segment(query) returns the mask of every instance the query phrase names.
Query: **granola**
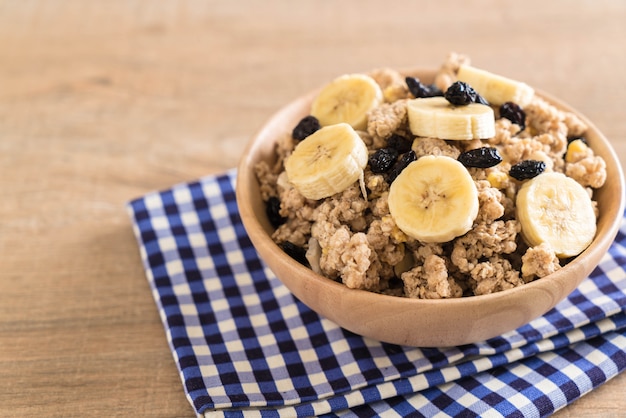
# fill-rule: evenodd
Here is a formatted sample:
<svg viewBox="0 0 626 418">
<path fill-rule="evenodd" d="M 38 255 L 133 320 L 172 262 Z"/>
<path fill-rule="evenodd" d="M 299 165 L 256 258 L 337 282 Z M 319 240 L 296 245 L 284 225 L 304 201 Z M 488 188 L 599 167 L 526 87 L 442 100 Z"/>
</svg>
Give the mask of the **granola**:
<svg viewBox="0 0 626 418">
<path fill-rule="evenodd" d="M 390 215 L 388 203 L 389 183 L 384 174 L 373 173 L 369 165 L 365 169 L 361 180 L 341 192 L 320 200 L 306 199 L 286 180 L 283 163 L 296 145 L 290 135 L 277 143 L 275 164 L 259 163 L 256 169 L 263 201 L 273 197 L 280 199 L 280 214 L 286 221 L 278 226 L 271 237 L 278 243 L 288 241 L 307 250 L 307 257 L 314 270 L 351 288 L 411 298 L 451 298 L 487 294 L 513 288 L 546 276 L 559 269 L 567 260 L 559 259 L 549 245 L 527 246 L 521 235 L 520 221 L 516 218 L 515 198 L 522 182 L 507 175 L 512 166 L 526 160 L 544 162 L 546 171 L 564 173 L 588 189 L 589 193 L 603 185 L 606 179 L 606 164 L 584 141 L 567 150 L 572 139 L 583 138 L 588 126 L 573 113 L 558 109 L 536 95 L 525 107 L 525 127 L 499 116 L 496 109 L 495 135 L 485 140 L 454 141 L 414 136 L 408 127 L 406 102 L 412 97 L 400 72 L 386 68 L 369 73 L 383 91 L 384 100 L 368 114 L 367 128 L 357 132 L 371 153 L 386 146 L 390 137 L 397 135 L 413 141 L 412 150 L 417 158 L 429 155 L 444 155 L 457 159 L 462 152 L 486 146 L 497 148 L 504 159 L 500 164 L 487 168 L 468 168 L 478 191 L 479 210 L 471 230 L 445 243 L 428 243 L 412 238 L 400 230 Z M 435 85 L 442 91 L 454 82 L 459 66 L 470 62 L 468 56 L 452 53 L 435 76 Z"/>
</svg>

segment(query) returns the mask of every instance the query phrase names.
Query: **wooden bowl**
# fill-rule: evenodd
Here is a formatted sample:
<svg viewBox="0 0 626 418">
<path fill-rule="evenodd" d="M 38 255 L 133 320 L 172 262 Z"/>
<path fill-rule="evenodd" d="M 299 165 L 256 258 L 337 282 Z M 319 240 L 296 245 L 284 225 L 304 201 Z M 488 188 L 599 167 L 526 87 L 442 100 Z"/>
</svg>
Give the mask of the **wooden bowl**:
<svg viewBox="0 0 626 418">
<path fill-rule="evenodd" d="M 426 347 L 454 346 L 481 341 L 515 329 L 546 313 L 575 289 L 596 267 L 616 236 L 624 210 L 624 178 L 619 161 L 609 142 L 591 122 L 574 109 L 542 92 L 536 93 L 557 107 L 575 113 L 588 124 L 589 128 L 586 138 L 596 154 L 603 157 L 607 165 L 607 182 L 596 194 L 600 213 L 596 238 L 588 248 L 574 260 L 555 273 L 522 286 L 492 294 L 452 299 L 425 300 L 390 296 L 350 288 L 317 274 L 292 259 L 273 242 L 270 235 L 273 230 L 265 214 L 265 208 L 254 171 L 255 164 L 262 160 L 275 161 L 274 145 L 278 138 L 287 133 L 308 113 L 315 91 L 292 102 L 277 112 L 248 144 L 239 164 L 236 188 L 236 196 L 243 224 L 259 255 L 279 279 L 301 301 L 320 315 L 357 334 L 381 341 L 403 345 Z M 435 70 L 417 70 L 410 73 L 426 83 L 432 82 Z"/>
</svg>

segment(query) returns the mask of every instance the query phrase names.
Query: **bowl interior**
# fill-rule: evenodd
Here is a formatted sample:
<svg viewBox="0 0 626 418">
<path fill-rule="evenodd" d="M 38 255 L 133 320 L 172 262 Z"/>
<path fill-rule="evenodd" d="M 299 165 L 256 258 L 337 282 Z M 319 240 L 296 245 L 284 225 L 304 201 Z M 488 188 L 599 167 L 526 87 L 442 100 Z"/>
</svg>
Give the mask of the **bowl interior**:
<svg viewBox="0 0 626 418">
<path fill-rule="evenodd" d="M 592 244 L 574 260 L 553 274 L 519 287 L 492 294 L 455 299 L 433 300 L 401 298 L 352 289 L 316 274 L 287 255 L 272 241 L 270 235 L 273 230 L 267 218 L 253 167 L 260 161 L 274 162 L 275 141 L 290 131 L 301 118 L 307 115 L 315 91 L 299 98 L 278 111 L 262 128 L 247 146 L 238 167 L 236 191 L 241 218 L 251 240 L 262 259 L 295 296 L 317 313 L 358 334 L 386 342 L 404 345 L 431 347 L 460 345 L 484 340 L 514 329 L 545 313 L 575 289 L 597 265 L 613 241 L 619 228 L 624 208 L 624 178 L 619 161 L 609 142 L 588 119 L 564 103 L 542 92 L 536 93 L 559 108 L 574 112 L 589 125 L 586 138 L 596 154 L 603 157 L 607 165 L 607 182 L 594 194 L 599 206 L 598 231 Z M 404 73 L 416 76 L 426 83 L 432 82 L 435 70 L 411 70 Z"/>
</svg>

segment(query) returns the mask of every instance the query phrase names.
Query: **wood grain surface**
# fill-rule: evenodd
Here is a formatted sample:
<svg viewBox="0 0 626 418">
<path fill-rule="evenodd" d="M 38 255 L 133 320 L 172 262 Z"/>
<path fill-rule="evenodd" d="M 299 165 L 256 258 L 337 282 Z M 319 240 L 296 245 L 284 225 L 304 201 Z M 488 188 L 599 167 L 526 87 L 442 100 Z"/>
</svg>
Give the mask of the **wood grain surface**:
<svg viewBox="0 0 626 418">
<path fill-rule="evenodd" d="M 383 67 L 437 67 L 451 50 L 469 54 L 475 64 L 523 81 L 563 99 L 589 117 L 612 141 L 621 160 L 626 162 L 626 120 L 623 104 L 626 90 L 622 81 L 626 60 L 626 1 L 492 1 L 380 2 L 359 0 L 251 1 L 175 0 L 159 2 L 144 0 L 78 1 L 0 0 L 0 416 L 195 416 L 181 385 L 142 266 L 124 203 L 140 195 L 234 167 L 246 143 L 267 118 L 286 102 L 342 73 Z M 559 417 L 620 417 L 626 409 L 626 376 L 621 375 L 557 413 Z"/>
</svg>

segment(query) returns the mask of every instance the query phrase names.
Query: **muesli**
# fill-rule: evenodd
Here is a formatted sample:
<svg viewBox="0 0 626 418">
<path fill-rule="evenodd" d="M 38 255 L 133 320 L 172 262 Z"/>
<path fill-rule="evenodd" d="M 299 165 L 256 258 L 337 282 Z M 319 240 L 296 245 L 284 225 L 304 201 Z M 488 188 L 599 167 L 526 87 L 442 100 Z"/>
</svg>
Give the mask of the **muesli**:
<svg viewBox="0 0 626 418">
<path fill-rule="evenodd" d="M 321 89 L 311 106 L 311 111 L 276 146 L 276 163 L 260 162 L 255 168 L 270 221 L 276 228 L 271 238 L 290 255 L 320 274 L 352 288 L 411 298 L 448 298 L 489 294 L 522 285 L 552 273 L 585 249 L 595 237 L 598 210 L 592 192 L 606 182 L 605 162 L 585 142 L 586 124 L 573 113 L 559 110 L 535 94 L 532 87 L 472 66 L 469 57 L 452 52 L 439 70 L 432 85 L 390 69 L 340 76 Z"/>
</svg>

